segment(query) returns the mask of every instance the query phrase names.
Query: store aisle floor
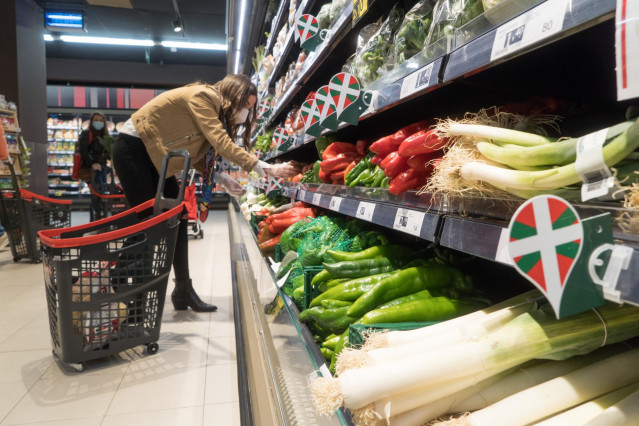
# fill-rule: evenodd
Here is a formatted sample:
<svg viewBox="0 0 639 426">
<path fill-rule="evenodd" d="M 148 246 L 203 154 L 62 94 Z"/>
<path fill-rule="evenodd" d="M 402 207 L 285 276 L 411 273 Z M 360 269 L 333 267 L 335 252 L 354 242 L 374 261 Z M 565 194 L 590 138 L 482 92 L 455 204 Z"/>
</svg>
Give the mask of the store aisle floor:
<svg viewBox="0 0 639 426">
<path fill-rule="evenodd" d="M 141 346 L 107 358 L 89 362 L 84 372 L 80 373 L 55 361 L 52 356 L 43 278 L 42 265 L 12 261 L 10 251 L 0 251 L 0 425 L 91 426 L 104 426 L 129 424 L 138 426 L 185 425 L 206 425 L 231 426 L 240 424 L 239 415 L 228 230 L 226 211 L 212 211 L 204 227 L 204 240 L 189 239 L 190 265 L 195 287 L 203 300 L 216 304 L 219 310 L 214 313 L 198 313 L 173 310 L 169 296 L 173 286 L 172 277 L 169 283 L 158 354 L 148 356 Z M 74 214 L 73 225 L 79 224 L 88 219 Z"/>
</svg>

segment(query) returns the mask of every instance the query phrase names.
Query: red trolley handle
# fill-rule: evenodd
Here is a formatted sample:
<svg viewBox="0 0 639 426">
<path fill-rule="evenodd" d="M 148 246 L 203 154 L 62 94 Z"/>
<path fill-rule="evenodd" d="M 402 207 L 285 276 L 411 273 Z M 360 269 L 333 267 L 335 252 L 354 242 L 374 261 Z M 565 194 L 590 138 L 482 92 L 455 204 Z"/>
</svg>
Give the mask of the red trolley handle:
<svg viewBox="0 0 639 426">
<path fill-rule="evenodd" d="M 158 186 L 155 198 L 154 210 L 153 211 L 154 216 L 159 215 L 163 210 L 172 209 L 176 206 L 182 204 L 184 197 L 184 193 L 187 180 L 188 172 L 190 168 L 190 155 L 188 151 L 184 150 L 174 150 L 167 153 L 163 160 Z M 169 160 L 174 157 L 184 157 L 184 162 L 179 192 L 175 199 L 165 198 L 164 193 L 165 181 Z"/>
</svg>

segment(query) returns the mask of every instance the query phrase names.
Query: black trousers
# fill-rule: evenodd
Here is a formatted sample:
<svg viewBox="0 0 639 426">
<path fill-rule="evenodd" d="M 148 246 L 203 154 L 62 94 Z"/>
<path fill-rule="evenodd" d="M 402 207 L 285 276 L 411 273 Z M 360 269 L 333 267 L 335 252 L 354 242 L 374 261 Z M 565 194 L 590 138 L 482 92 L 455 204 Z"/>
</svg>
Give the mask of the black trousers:
<svg viewBox="0 0 639 426">
<path fill-rule="evenodd" d="M 156 193 L 159 180 L 159 175 L 147 152 L 143 141 L 139 138 L 124 134 L 120 134 L 115 141 L 113 152 L 113 165 L 130 206 L 134 207 L 154 198 Z M 190 279 L 188 260 L 188 219 L 182 219 L 179 226 L 173 263 L 176 281 L 185 281 Z M 180 189 L 175 177 L 171 177 L 165 180 L 165 188 L 164 195 L 168 198 L 176 198 Z"/>
</svg>

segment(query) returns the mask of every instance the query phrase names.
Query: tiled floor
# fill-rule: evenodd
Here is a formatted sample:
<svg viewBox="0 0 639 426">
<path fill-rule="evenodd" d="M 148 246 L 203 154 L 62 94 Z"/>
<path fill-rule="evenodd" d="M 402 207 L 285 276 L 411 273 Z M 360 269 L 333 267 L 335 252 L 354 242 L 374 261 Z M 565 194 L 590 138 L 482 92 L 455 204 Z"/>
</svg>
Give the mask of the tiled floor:
<svg viewBox="0 0 639 426">
<path fill-rule="evenodd" d="M 190 266 L 195 288 L 203 299 L 218 305 L 218 311 L 211 314 L 175 311 L 168 296 L 161 328 L 160 349 L 156 355 L 147 355 L 140 346 L 105 359 L 89 362 L 85 371 L 80 373 L 55 361 L 51 351 L 42 267 L 23 261 L 14 264 L 9 250 L 0 252 L 0 425 L 89 426 L 154 425 L 205 425 L 228 426 L 239 425 L 239 414 L 228 232 L 226 211 L 212 211 L 204 227 L 204 240 L 190 239 Z M 86 215 L 74 214 L 73 225 L 88 221 Z M 173 283 L 170 279 L 167 294 L 172 291 Z"/>
</svg>

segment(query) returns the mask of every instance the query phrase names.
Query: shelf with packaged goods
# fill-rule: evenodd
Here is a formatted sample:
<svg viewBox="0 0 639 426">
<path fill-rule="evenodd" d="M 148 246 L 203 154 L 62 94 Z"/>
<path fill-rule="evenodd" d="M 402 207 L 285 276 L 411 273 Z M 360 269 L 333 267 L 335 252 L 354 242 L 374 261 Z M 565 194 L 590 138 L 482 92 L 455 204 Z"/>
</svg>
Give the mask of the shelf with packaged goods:
<svg viewBox="0 0 639 426">
<path fill-rule="evenodd" d="M 271 29 L 265 47 L 265 52 L 270 52 L 272 49 L 276 39 L 278 33 L 282 27 L 282 24 L 288 20 L 288 9 L 289 2 L 285 1 L 281 1 L 275 16 L 274 17 L 271 24 Z"/>
<path fill-rule="evenodd" d="M 51 150 L 46 152 L 49 154 L 73 154 L 76 152 L 73 150 Z"/>
<path fill-rule="evenodd" d="M 234 297 L 234 312 L 241 317 L 238 340 L 238 370 L 251 376 L 260 375 L 261 380 L 245 380 L 251 391 L 239 394 L 251 398 L 252 404 L 247 401 L 241 401 L 242 410 L 256 404 L 256 399 L 273 398 L 263 405 L 273 411 L 267 422 L 261 422 L 256 417 L 253 424 L 270 423 L 276 419 L 278 424 L 292 424 L 296 423 L 326 425 L 353 425 L 350 417 L 341 410 L 331 417 L 320 417 L 312 407 L 312 399 L 307 379 L 312 375 L 330 376 L 326 363 L 308 328 L 299 321 L 299 312 L 295 304 L 280 288 L 274 272 L 269 263 L 259 250 L 257 240 L 249 224 L 242 215 L 234 198 L 229 209 L 229 226 L 231 238 L 231 260 L 234 292 L 238 292 L 239 297 Z M 250 358 L 243 362 L 244 349 Z M 254 388 L 261 385 L 265 379 L 265 389 Z M 260 412 L 253 412 L 253 416 L 264 415 Z"/>
<path fill-rule="evenodd" d="M 58 163 L 48 163 L 47 166 L 50 167 L 65 167 L 63 168 L 73 167 L 73 164 L 71 163 L 60 164 Z"/>
</svg>

